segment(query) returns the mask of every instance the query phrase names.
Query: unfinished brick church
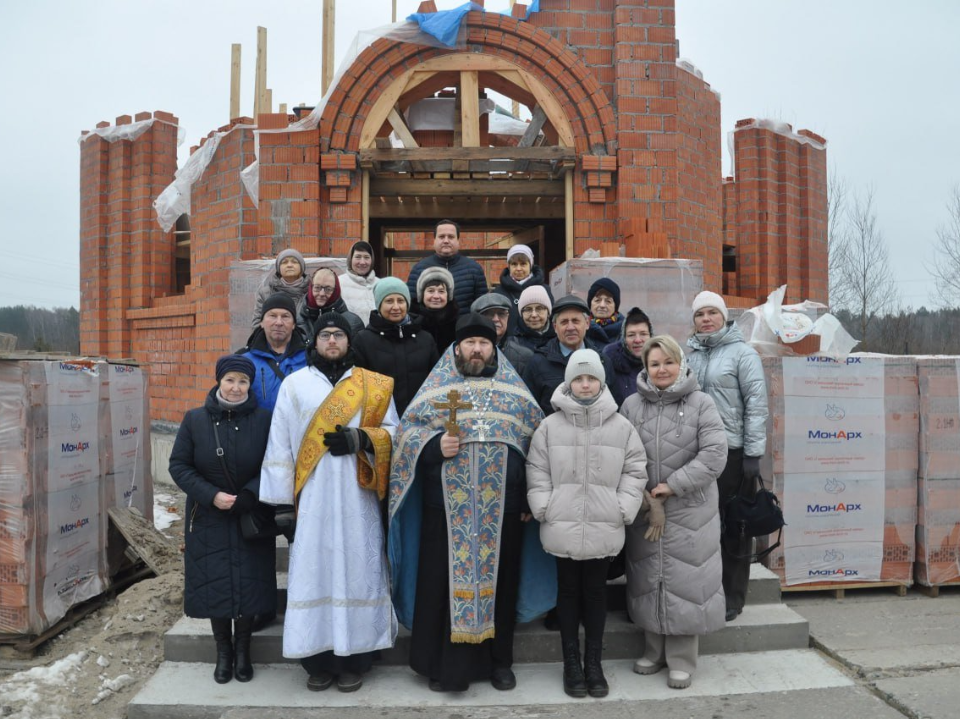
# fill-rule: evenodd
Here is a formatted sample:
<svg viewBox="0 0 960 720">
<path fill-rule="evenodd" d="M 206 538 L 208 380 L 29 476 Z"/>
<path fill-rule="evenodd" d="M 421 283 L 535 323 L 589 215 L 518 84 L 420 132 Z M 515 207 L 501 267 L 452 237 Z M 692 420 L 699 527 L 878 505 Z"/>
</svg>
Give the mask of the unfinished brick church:
<svg viewBox="0 0 960 720">
<path fill-rule="evenodd" d="M 432 250 L 432 223 L 443 216 L 461 220 L 465 230 L 461 250 L 482 262 L 493 285 L 512 242 L 528 243 L 546 271 L 593 248 L 604 254 L 701 260 L 704 287 L 726 294 L 731 306 L 749 307 L 786 282 L 789 300 L 827 301 L 826 140 L 812 132 L 761 120 L 741 119 L 733 130 L 734 177 L 722 176 L 720 98 L 694 66 L 680 59 L 673 0 L 542 0 L 537 14 L 517 3 L 512 16 L 470 11 L 460 28 L 467 42 L 456 50 L 378 38 L 343 71 L 313 129 L 290 128 L 298 115 L 270 114 L 234 119 L 216 131 L 219 142 L 203 174 L 191 187 L 189 210 L 168 233 L 161 229 L 152 205 L 177 172 L 177 117 L 162 111 L 117 117 L 115 126 L 153 119 L 148 129 L 131 141 L 90 132 L 81 143 L 81 353 L 115 358 L 132 357 L 151 366 L 151 418 L 178 422 L 186 409 L 199 405 L 212 383 L 215 358 L 230 349 L 231 267 L 242 261 L 271 257 L 286 246 L 320 257 L 343 256 L 353 242 L 366 238 L 376 249 L 378 274 L 406 276 L 407 268 Z M 498 133 L 489 110 L 488 91 L 526 106 L 531 119 L 521 134 Z M 417 124 L 414 117 L 425 101 L 449 109 L 450 127 Z M 239 174 L 257 160 L 256 201 L 252 200 Z M 420 11 L 436 11 L 430 1 Z"/>
</svg>

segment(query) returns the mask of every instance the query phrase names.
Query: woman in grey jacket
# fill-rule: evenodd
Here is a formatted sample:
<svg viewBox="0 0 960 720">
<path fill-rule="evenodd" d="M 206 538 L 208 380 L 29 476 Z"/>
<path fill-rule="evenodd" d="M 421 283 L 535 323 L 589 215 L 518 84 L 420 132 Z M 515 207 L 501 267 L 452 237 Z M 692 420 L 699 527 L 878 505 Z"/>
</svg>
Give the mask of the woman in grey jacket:
<svg viewBox="0 0 960 720">
<path fill-rule="evenodd" d="M 721 516 L 727 500 L 739 492 L 750 499 L 755 495 L 760 471 L 760 460 L 765 451 L 766 424 L 768 413 L 767 396 L 762 364 L 758 354 L 746 343 L 740 330 L 728 317 L 728 312 L 722 297 L 712 292 L 704 291 L 696 296 L 692 308 L 695 333 L 686 343 L 693 350 L 688 358 L 690 368 L 696 373 L 701 389 L 713 398 L 724 424 L 729 448 L 726 465 L 718 480 Z M 731 621 L 743 611 L 749 581 L 750 549 L 745 543 L 731 546 L 728 539 L 724 537 L 721 552 L 723 567 L 723 584 L 726 601 L 726 620 Z"/>
<path fill-rule="evenodd" d="M 606 611 L 606 584 L 608 565 L 624 545 L 624 526 L 633 522 L 641 506 L 646 478 L 644 448 L 632 424 L 617 413 L 617 404 L 605 384 L 605 372 L 599 355 L 592 349 L 579 349 L 571 355 L 565 371 L 565 379 L 550 399 L 555 412 L 544 420 L 534 434 L 527 457 L 527 498 L 533 515 L 540 523 L 540 538 L 545 551 L 557 557 L 558 585 L 557 609 L 564 660 L 564 692 L 573 697 L 605 697 L 609 691 L 600 662 Z M 585 663 L 580 666 L 579 629 L 581 618 L 585 629 Z"/>
<path fill-rule="evenodd" d="M 667 665 L 669 687 L 688 688 L 697 664 L 699 635 L 722 628 L 725 606 L 721 582 L 720 533 L 716 479 L 726 462 L 727 446 L 724 429 L 713 400 L 699 389 L 696 377 L 688 368 L 680 346 L 669 335 L 649 339 L 643 350 L 644 369 L 637 378 L 638 392 L 625 401 L 620 411 L 638 430 L 647 455 L 647 488 L 655 500 L 663 501 L 666 521 L 661 534 L 651 531 L 646 522 L 636 522 L 627 529 L 626 564 L 628 610 L 633 621 L 644 630 L 645 654 L 634 665 L 635 673 L 654 674 Z"/>
</svg>

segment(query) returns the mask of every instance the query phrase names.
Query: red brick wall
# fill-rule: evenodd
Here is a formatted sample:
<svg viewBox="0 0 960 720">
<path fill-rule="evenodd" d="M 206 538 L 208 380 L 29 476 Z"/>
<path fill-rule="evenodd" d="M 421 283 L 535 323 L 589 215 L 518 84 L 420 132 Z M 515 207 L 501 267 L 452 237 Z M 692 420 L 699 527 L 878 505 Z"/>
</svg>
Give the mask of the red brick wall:
<svg viewBox="0 0 960 720">
<path fill-rule="evenodd" d="M 720 182 L 721 162 L 720 100 L 703 79 L 693 72 L 677 67 L 678 118 L 677 158 L 678 168 L 677 207 L 677 239 L 673 257 L 702 260 L 704 286 L 716 290 L 721 288 L 723 230 L 721 217 L 722 193 Z"/>
<path fill-rule="evenodd" d="M 674 5 L 673 0 L 636 0 L 617 3 L 615 11 L 615 102 L 617 110 L 618 168 L 616 205 L 607 212 L 619 220 L 619 237 L 636 236 L 645 233 L 666 233 L 671 245 L 671 255 L 676 255 L 678 178 L 677 169 L 677 123 L 679 111 L 678 102 Z"/>
<path fill-rule="evenodd" d="M 733 223 L 736 228 L 739 295 L 760 300 L 782 284 L 788 284 L 786 301 L 797 302 L 806 299 L 827 303 L 826 201 L 826 153 L 823 138 L 809 131 L 794 132 L 786 125 L 776 131 L 770 124 L 760 126 L 752 119 L 738 121 L 734 136 L 736 180 L 732 190 L 723 194 L 728 206 L 724 212 L 728 227 Z"/>
<path fill-rule="evenodd" d="M 81 353 L 119 358 L 130 356 L 130 329 L 126 314 L 128 308 L 148 306 L 152 298 L 170 294 L 174 288 L 173 278 L 175 241 L 172 233 L 164 233 L 156 222 L 152 204 L 154 199 L 173 179 L 176 168 L 177 119 L 168 113 L 137 113 L 137 121 L 153 117 L 166 122 L 156 122 L 136 139 L 110 142 L 96 135 L 85 138 L 81 145 L 80 206 L 81 306 Z M 127 115 L 117 117 L 116 125 L 129 125 L 133 119 Z M 104 121 L 97 127 L 110 127 Z"/>
</svg>

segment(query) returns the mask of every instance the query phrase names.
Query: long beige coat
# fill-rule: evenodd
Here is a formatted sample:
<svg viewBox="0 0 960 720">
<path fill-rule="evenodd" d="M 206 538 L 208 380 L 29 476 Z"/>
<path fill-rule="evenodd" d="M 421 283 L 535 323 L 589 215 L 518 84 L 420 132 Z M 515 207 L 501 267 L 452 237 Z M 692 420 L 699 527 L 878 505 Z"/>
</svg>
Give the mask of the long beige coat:
<svg viewBox="0 0 960 720">
<path fill-rule="evenodd" d="M 623 547 L 625 535 L 624 526 L 632 522 L 641 507 L 643 486 L 646 482 L 646 458 L 639 436 L 630 423 L 618 413 L 616 403 L 608 388 L 604 388 L 599 398 L 590 406 L 580 405 L 561 385 L 553 394 L 551 402 L 556 412 L 545 419 L 534 434 L 527 458 L 527 495 L 532 514 L 540 523 L 541 542 L 546 552 L 559 557 L 584 560 L 615 556 Z"/>
<path fill-rule="evenodd" d="M 727 462 L 727 441 L 723 423 L 713 400 L 699 389 L 696 377 L 691 371 L 677 390 L 659 393 L 649 382 L 644 370 L 637 379 L 638 392 L 624 402 L 621 412 L 638 430 L 647 454 L 648 490 L 663 482 L 675 493 L 665 501 L 666 526 L 659 542 L 649 542 L 642 537 L 648 525 L 640 520 L 628 529 L 626 545 L 626 569 L 628 610 L 633 621 L 642 628 L 666 635 L 699 635 L 719 629 L 724 626 L 725 600 L 721 584 L 720 529 L 717 478 Z"/>
</svg>

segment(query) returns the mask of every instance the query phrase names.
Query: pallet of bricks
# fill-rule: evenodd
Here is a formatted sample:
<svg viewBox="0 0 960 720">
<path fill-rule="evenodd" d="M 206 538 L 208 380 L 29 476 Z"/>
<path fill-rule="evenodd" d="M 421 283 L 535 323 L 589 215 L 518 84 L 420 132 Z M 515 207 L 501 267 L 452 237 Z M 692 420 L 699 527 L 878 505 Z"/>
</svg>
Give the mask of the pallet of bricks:
<svg viewBox="0 0 960 720">
<path fill-rule="evenodd" d="M 890 585 L 902 593 L 913 583 L 913 565 L 916 553 L 918 446 L 920 401 L 916 358 L 858 353 L 838 360 L 825 356 L 763 357 L 770 409 L 764 477 L 773 479 L 773 490 L 782 501 L 786 523 L 782 545 L 767 556 L 764 563 L 780 576 L 783 590 L 834 590 L 840 595 L 846 589 Z"/>
<path fill-rule="evenodd" d="M 921 587 L 932 588 L 930 594 L 936 595 L 940 587 L 960 584 L 960 388 L 960 357 L 918 357 L 918 370 L 920 393 L 920 458 L 919 467 L 916 581 Z"/>
<path fill-rule="evenodd" d="M 106 591 L 121 560 L 108 554 L 108 507 L 135 507 L 152 522 L 153 510 L 146 375 L 138 366 L 87 359 L 51 359 L 45 355 L 4 355 L 0 357 L 0 641 L 17 642 L 40 635 L 66 617 L 71 608 Z"/>
</svg>

